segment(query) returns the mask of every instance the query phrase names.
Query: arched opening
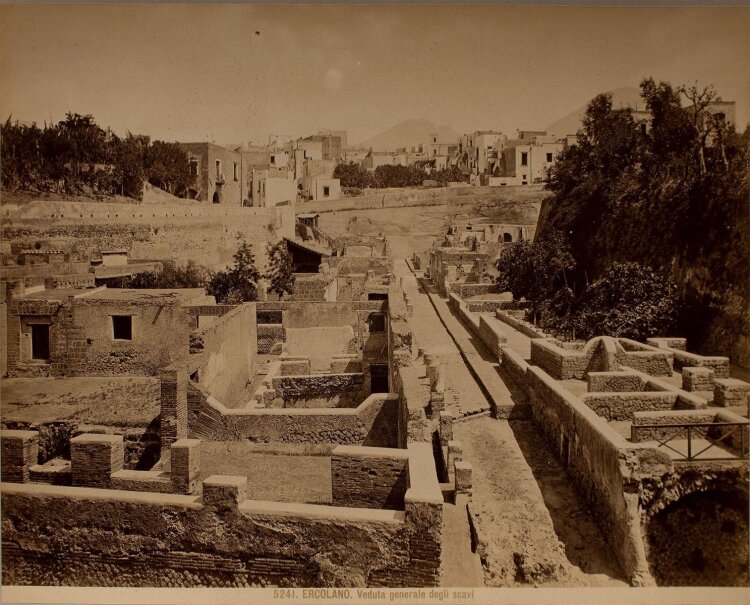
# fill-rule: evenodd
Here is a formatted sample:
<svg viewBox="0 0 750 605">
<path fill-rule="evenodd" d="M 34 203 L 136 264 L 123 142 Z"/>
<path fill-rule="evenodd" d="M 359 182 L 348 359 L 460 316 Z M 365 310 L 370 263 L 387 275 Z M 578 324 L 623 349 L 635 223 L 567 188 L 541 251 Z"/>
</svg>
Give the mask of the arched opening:
<svg viewBox="0 0 750 605">
<path fill-rule="evenodd" d="M 648 558 L 652 574 L 659 586 L 745 586 L 748 582 L 748 497 L 738 492 L 708 491 L 688 495 L 671 504 L 652 518 L 647 526 Z"/>
<path fill-rule="evenodd" d="M 221 200 L 220 199 L 220 195 L 218 191 L 216 191 L 215 193 L 214 191 L 212 202 L 215 204 L 219 204 Z"/>
<path fill-rule="evenodd" d="M 501 241 L 505 242 L 506 243 L 512 242 L 512 236 L 510 233 L 504 232 L 506 233 L 503 233 Z"/>
</svg>

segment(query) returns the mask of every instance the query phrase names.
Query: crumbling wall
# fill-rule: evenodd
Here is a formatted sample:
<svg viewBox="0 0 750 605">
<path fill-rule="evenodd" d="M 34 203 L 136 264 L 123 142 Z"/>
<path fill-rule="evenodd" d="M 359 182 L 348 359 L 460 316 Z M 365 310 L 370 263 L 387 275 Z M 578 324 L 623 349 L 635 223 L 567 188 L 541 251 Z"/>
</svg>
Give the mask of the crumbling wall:
<svg viewBox="0 0 750 605">
<path fill-rule="evenodd" d="M 122 374 L 157 375 L 163 367 L 167 366 L 186 353 L 193 324 L 186 310 L 177 301 L 164 303 L 121 301 L 107 299 L 103 300 L 80 298 L 72 306 L 72 314 L 67 336 L 68 348 L 66 362 L 66 375 L 117 375 Z M 133 340 L 114 340 L 112 336 L 111 315 L 129 315 L 133 317 Z"/>
<path fill-rule="evenodd" d="M 190 353 L 203 355 L 198 372 L 198 383 L 216 398 L 233 406 L 248 400 L 247 385 L 254 375 L 257 346 L 256 341 L 256 309 L 254 303 L 245 303 L 218 318 L 206 328 L 197 330 L 190 334 Z"/>
<path fill-rule="evenodd" d="M 150 205 L 38 201 L 25 205 L 13 215 L 3 219 L 4 238 L 17 247 L 34 248 L 36 244 L 63 250 L 75 259 L 83 261 L 100 257 L 102 250 L 127 249 L 131 258 L 169 260 L 182 264 L 192 260 L 219 271 L 229 265 L 241 239 L 251 244 L 257 260 L 263 266 L 266 255 L 266 242 L 275 243 L 282 236 L 294 237 L 294 206 L 282 206 L 271 208 L 216 207 L 197 205 Z"/>
<path fill-rule="evenodd" d="M 408 455 L 406 450 L 398 450 L 388 451 L 383 448 L 365 447 L 337 446 L 331 455 L 332 503 L 337 506 L 344 506 L 385 509 L 404 510 L 404 496 L 408 487 Z"/>
<path fill-rule="evenodd" d="M 397 438 L 394 423 L 397 414 L 398 398 L 387 394 L 373 394 L 355 408 L 311 408 L 228 409 L 194 384 L 189 382 L 187 393 L 187 436 L 210 441 L 224 441 L 245 440 L 261 443 L 295 443 L 361 445 L 384 447 L 395 447 Z"/>
<path fill-rule="evenodd" d="M 281 376 L 272 378 L 272 386 L 283 400 L 285 408 L 355 408 L 370 394 L 364 392 L 364 377 L 362 373 L 343 373 L 341 374 L 329 374 Z"/>
</svg>

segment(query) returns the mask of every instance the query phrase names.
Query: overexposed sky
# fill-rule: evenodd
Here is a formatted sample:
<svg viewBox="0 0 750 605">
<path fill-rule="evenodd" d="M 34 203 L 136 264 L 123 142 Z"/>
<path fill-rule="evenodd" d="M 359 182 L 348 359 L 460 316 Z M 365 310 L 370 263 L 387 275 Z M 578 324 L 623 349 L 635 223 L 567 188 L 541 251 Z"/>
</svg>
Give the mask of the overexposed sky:
<svg viewBox="0 0 750 605">
<path fill-rule="evenodd" d="M 99 124 L 122 134 L 128 130 L 167 140 L 211 140 L 223 143 L 266 142 L 269 133 L 307 135 L 322 128 L 347 129 L 354 144 L 409 118 L 425 118 L 439 125 L 451 125 L 458 133 L 482 129 L 542 129 L 602 91 L 637 85 L 644 75 L 679 83 L 714 83 L 723 99 L 737 101 L 737 121 L 742 128 L 750 119 L 750 8 L 645 9 L 452 7 L 428 6 L 259 6 L 183 5 L 0 5 L 0 119 L 10 115 L 23 121 L 59 121 L 67 110 L 93 114 Z"/>
</svg>

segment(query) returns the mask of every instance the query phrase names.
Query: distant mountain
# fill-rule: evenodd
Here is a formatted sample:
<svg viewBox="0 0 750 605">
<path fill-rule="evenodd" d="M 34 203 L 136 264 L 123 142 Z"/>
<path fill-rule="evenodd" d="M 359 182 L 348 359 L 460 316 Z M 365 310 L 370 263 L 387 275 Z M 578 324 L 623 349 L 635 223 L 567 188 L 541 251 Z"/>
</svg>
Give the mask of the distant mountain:
<svg viewBox="0 0 750 605">
<path fill-rule="evenodd" d="M 362 142 L 357 146 L 365 148 L 371 148 L 375 151 L 390 151 L 400 147 L 407 147 L 416 146 L 422 143 L 426 143 L 430 134 L 438 133 L 441 142 L 451 143 L 458 142 L 460 135 L 449 126 L 436 126 L 427 119 L 408 119 L 381 133 Z"/>
<path fill-rule="evenodd" d="M 546 130 L 548 134 L 561 137 L 570 134 L 574 134 L 581 128 L 582 122 L 588 103 L 565 116 L 547 127 Z M 612 95 L 613 108 L 619 108 L 628 107 L 642 109 L 644 108 L 644 103 L 640 96 L 640 89 L 633 87 L 626 87 L 605 92 Z"/>
</svg>

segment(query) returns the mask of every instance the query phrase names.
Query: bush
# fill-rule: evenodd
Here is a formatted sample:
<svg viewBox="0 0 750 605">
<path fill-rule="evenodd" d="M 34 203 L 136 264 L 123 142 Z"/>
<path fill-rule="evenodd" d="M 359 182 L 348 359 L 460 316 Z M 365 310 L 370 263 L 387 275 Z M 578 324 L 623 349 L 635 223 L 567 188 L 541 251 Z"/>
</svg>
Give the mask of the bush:
<svg viewBox="0 0 750 605">
<path fill-rule="evenodd" d="M 207 294 L 215 296 L 218 303 L 233 304 L 257 300 L 257 286 L 260 275 L 256 267 L 254 257 L 251 246 L 244 241 L 233 256 L 234 262 L 233 268 L 215 273 L 211 278 L 206 288 Z"/>
<path fill-rule="evenodd" d="M 287 247 L 286 242 L 282 239 L 276 244 L 268 247 L 268 257 L 269 259 L 268 270 L 265 276 L 269 281 L 269 290 L 278 294 L 281 299 L 285 293 L 292 294 L 294 289 L 295 279 L 293 265 L 292 256 Z"/>
<path fill-rule="evenodd" d="M 668 277 L 638 263 L 613 263 L 601 277 L 588 286 L 580 298 L 575 320 L 576 331 L 584 338 L 604 335 L 642 340 L 654 336 L 667 334 L 674 325 L 679 314 L 681 305 L 676 286 Z"/>
<path fill-rule="evenodd" d="M 147 272 L 136 274 L 125 281 L 123 287 L 127 288 L 144 289 L 201 288 L 206 287 L 211 277 L 209 269 L 190 260 L 185 267 L 177 267 L 172 261 L 164 261 L 162 272 Z"/>
</svg>

